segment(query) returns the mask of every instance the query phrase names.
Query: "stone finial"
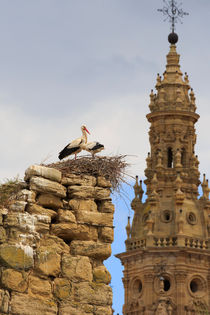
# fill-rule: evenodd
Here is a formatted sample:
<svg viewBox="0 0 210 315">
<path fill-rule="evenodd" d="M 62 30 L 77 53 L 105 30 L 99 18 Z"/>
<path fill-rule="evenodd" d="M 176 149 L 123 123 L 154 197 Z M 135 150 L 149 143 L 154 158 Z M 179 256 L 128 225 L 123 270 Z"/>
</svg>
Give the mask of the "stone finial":
<svg viewBox="0 0 210 315">
<path fill-rule="evenodd" d="M 142 187 L 142 180 L 140 180 L 139 193 L 139 198 L 141 202 L 142 200 L 142 199 L 144 191 Z"/>
<path fill-rule="evenodd" d="M 130 238 L 131 230 L 130 220 L 130 216 L 128 216 L 128 222 L 126 226 L 126 231 L 128 240 Z"/>
<path fill-rule="evenodd" d="M 206 176 L 207 175 L 203 174 L 203 181 L 201 185 L 202 187 L 203 194 L 202 198 L 208 200 L 209 200 L 209 190 L 210 192 L 208 185 L 208 180 L 206 180 Z"/>
<path fill-rule="evenodd" d="M 158 72 L 157 77 L 156 87 L 159 87 L 161 84 L 161 76 L 159 74 Z"/>
<path fill-rule="evenodd" d="M 151 211 L 149 211 L 148 214 L 148 220 L 147 218 L 146 222 L 147 232 L 148 230 L 147 235 L 153 235 L 153 232 L 154 220 L 153 220 Z"/>
<path fill-rule="evenodd" d="M 182 167 L 181 160 L 181 153 L 179 149 L 177 149 L 177 151 L 175 155 L 175 167 Z"/>
<path fill-rule="evenodd" d="M 151 156 L 149 151 L 148 154 L 148 155 L 146 159 L 147 167 L 149 170 L 151 167 Z"/>
<path fill-rule="evenodd" d="M 183 234 L 184 221 L 183 216 L 183 212 L 181 208 L 179 211 L 179 216 L 177 224 L 178 224 L 178 234 Z"/>
<path fill-rule="evenodd" d="M 192 88 L 191 89 L 190 96 L 190 100 L 193 105 L 195 104 L 195 100 L 196 100 L 194 92 Z"/>
<path fill-rule="evenodd" d="M 155 93 L 154 95 L 153 90 L 152 88 L 150 95 L 150 102 L 149 107 L 151 111 L 153 111 L 155 106 L 154 100 L 155 98 Z"/>
<path fill-rule="evenodd" d="M 184 80 L 186 84 L 189 84 L 189 78 L 187 72 L 185 72 Z"/>
<path fill-rule="evenodd" d="M 139 186 L 138 181 L 138 177 L 136 174 L 136 181 L 134 187 L 133 185 L 135 195 L 135 199 L 137 199 L 139 194 Z"/>
<path fill-rule="evenodd" d="M 181 188 L 181 186 L 183 182 L 180 176 L 180 172 L 177 172 L 177 177 L 175 181 L 175 183 L 177 190 L 180 190 Z"/>
</svg>

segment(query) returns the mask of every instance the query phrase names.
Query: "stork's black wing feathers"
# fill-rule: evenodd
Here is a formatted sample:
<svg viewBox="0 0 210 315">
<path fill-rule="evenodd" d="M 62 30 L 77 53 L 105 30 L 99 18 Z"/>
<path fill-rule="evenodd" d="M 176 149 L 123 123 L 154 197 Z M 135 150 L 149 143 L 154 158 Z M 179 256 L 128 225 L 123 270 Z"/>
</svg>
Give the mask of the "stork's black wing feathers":
<svg viewBox="0 0 210 315">
<path fill-rule="evenodd" d="M 96 142 L 95 146 L 90 149 L 91 152 L 93 150 L 94 151 L 101 148 L 104 148 L 104 145 L 103 145 L 98 142 Z"/>
<path fill-rule="evenodd" d="M 60 152 L 58 157 L 60 160 L 72 154 L 77 151 L 80 147 L 80 146 L 70 148 L 68 147 L 69 145 L 69 144 Z"/>
</svg>

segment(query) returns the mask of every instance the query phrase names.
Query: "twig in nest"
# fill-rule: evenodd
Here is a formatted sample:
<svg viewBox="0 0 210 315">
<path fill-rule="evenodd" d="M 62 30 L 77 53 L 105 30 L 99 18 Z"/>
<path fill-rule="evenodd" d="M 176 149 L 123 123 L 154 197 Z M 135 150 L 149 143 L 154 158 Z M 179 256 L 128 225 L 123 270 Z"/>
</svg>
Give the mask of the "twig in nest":
<svg viewBox="0 0 210 315">
<path fill-rule="evenodd" d="M 88 175 L 97 176 L 103 176 L 112 183 L 112 190 L 119 190 L 121 183 L 125 182 L 125 170 L 128 166 L 128 163 L 125 161 L 126 155 L 119 155 L 117 156 L 110 156 L 112 157 L 102 156 L 93 158 L 91 157 L 81 157 L 75 160 L 71 159 L 64 161 L 50 164 L 46 165 L 46 166 L 58 169 L 62 172 L 63 176 L 68 176 L 68 174 Z"/>
</svg>

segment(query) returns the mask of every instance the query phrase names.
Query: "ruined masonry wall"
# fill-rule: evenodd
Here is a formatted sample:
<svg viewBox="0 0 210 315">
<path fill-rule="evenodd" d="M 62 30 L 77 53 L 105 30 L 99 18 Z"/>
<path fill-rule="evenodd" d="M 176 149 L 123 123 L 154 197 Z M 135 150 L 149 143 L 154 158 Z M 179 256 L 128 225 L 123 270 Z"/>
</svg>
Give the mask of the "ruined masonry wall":
<svg viewBox="0 0 210 315">
<path fill-rule="evenodd" d="M 6 209 L 0 209 L 0 314 L 33 315 L 112 315 L 112 291 L 109 285 L 111 277 L 102 262 L 111 255 L 111 244 L 113 240 L 113 219 L 114 207 L 110 198 L 110 192 L 111 184 L 102 177 L 71 175 L 67 177 L 62 177 L 61 172 L 56 169 L 33 165 L 26 170 L 25 181 L 25 186 L 18 194 L 17 199 Z"/>
</svg>

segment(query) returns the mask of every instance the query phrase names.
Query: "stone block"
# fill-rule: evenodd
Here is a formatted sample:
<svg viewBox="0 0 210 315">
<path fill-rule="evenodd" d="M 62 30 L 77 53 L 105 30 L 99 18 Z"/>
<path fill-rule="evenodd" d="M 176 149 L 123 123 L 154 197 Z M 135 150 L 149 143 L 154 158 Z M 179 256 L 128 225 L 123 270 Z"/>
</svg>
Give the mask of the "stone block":
<svg viewBox="0 0 210 315">
<path fill-rule="evenodd" d="M 70 296 L 71 291 L 71 287 L 70 283 L 67 279 L 63 278 L 55 278 L 54 281 L 53 290 L 53 294 L 54 292 L 55 297 L 61 300 L 66 299 Z"/>
<path fill-rule="evenodd" d="M 42 237 L 39 242 L 39 250 L 44 252 L 48 248 L 52 249 L 50 250 L 54 252 L 55 252 L 60 255 L 61 254 L 65 253 L 69 253 L 69 246 L 60 238 L 54 235 L 46 235 Z"/>
<path fill-rule="evenodd" d="M 12 293 L 11 301 L 10 306 L 11 310 L 11 314 L 20 315 L 57 315 L 58 313 L 57 303 L 52 299 L 48 298 L 37 298 L 26 294 L 18 293 Z"/>
<path fill-rule="evenodd" d="M 2 243 L 6 241 L 6 240 L 7 234 L 6 236 L 6 231 L 1 225 L 0 228 L 0 243 Z"/>
<path fill-rule="evenodd" d="M 64 254 L 62 258 L 62 275 L 67 278 L 74 281 L 92 281 L 93 277 L 92 272 L 92 266 L 88 257 L 82 256 L 72 256 L 69 254 Z"/>
<path fill-rule="evenodd" d="M 32 267 L 33 267 L 34 263 L 33 256 L 33 249 L 28 246 L 17 247 L 21 245 L 15 245 L 3 244 L 1 245 L 0 246 L 0 262 L 2 265 L 16 269 L 28 269 Z"/>
<path fill-rule="evenodd" d="M 114 239 L 114 228 L 108 227 L 100 227 L 99 230 L 99 234 L 98 232 L 99 238 L 100 240 L 107 243 L 112 243 Z"/>
<path fill-rule="evenodd" d="M 83 210 L 87 211 L 96 212 L 97 210 L 97 206 L 94 200 L 92 199 L 85 200 L 81 199 L 72 199 L 69 201 L 69 205 L 72 210 L 77 211 L 83 211 Z"/>
<path fill-rule="evenodd" d="M 59 315 L 92 315 L 93 313 L 93 306 L 89 305 L 88 308 L 88 310 L 82 310 L 81 308 L 83 305 L 77 303 L 69 302 L 67 303 L 60 303 L 59 311 Z M 104 315 L 106 315 L 105 313 Z"/>
<path fill-rule="evenodd" d="M 19 191 L 17 195 L 18 200 L 34 203 L 35 203 L 36 193 L 27 189 L 22 189 L 24 190 Z"/>
<path fill-rule="evenodd" d="M 97 240 L 98 236 L 97 228 L 95 227 L 90 226 L 82 224 L 78 224 L 69 222 L 68 223 L 64 223 L 52 224 L 51 227 L 51 233 L 67 241 L 69 240 L 70 241 L 74 239 L 83 240 Z"/>
<path fill-rule="evenodd" d="M 112 187 L 112 183 L 111 185 L 110 181 L 106 180 L 106 178 L 102 176 L 98 176 L 97 179 L 97 186 L 106 188 L 110 188 Z"/>
<path fill-rule="evenodd" d="M 110 274 L 104 265 L 100 265 L 102 266 L 99 266 L 95 268 L 94 267 L 93 274 L 93 279 L 96 283 L 100 283 L 109 284 L 111 281 L 111 276 Z"/>
<path fill-rule="evenodd" d="M 62 175 L 60 171 L 56 169 L 43 166 L 37 165 L 31 165 L 25 172 L 25 178 L 23 178 L 27 181 L 32 177 L 36 176 L 41 177 L 43 177 L 52 181 L 59 182 L 60 184 Z"/>
<path fill-rule="evenodd" d="M 111 315 L 113 314 L 112 307 L 110 306 L 102 306 L 104 307 L 100 306 L 96 306 L 94 309 L 94 315 Z"/>
<path fill-rule="evenodd" d="M 110 189 L 107 188 L 95 187 L 95 193 L 94 198 L 98 200 L 100 200 L 109 199 L 110 197 Z"/>
<path fill-rule="evenodd" d="M 85 185 L 83 186 L 69 186 L 68 189 L 69 197 L 75 199 L 73 198 L 84 199 L 94 198 L 95 192 L 95 187 L 89 186 L 85 186 Z"/>
<path fill-rule="evenodd" d="M 70 174 L 72 175 L 68 175 L 68 177 L 64 177 L 62 180 L 62 184 L 66 186 L 78 185 L 91 186 L 95 186 L 96 184 L 96 178 L 94 176 L 82 175 Z"/>
<path fill-rule="evenodd" d="M 18 200 L 14 202 L 9 206 L 9 209 L 15 212 L 24 212 L 25 210 L 25 209 L 27 202 L 25 201 L 20 201 Z"/>
<path fill-rule="evenodd" d="M 26 211 L 31 214 L 42 215 L 47 216 L 51 219 L 56 217 L 57 216 L 57 212 L 54 211 L 50 209 L 43 208 L 42 206 L 35 204 L 28 204 L 26 208 Z"/>
<path fill-rule="evenodd" d="M 68 189 L 69 197 L 75 199 L 73 198 L 84 199 L 90 199 L 88 198 L 94 199 L 101 200 L 110 198 L 110 190 L 106 188 L 97 187 L 87 186 L 81 186 L 83 187 L 77 186 L 69 186 Z"/>
<path fill-rule="evenodd" d="M 27 274 L 18 271 L 13 269 L 5 269 L 2 271 L 1 282 L 5 288 L 9 288 L 7 289 L 17 291 L 20 292 L 25 292 L 27 288 Z"/>
<path fill-rule="evenodd" d="M 81 282 L 79 283 L 74 283 L 73 286 L 74 297 L 75 301 L 83 303 L 91 304 L 101 306 L 106 305 L 112 305 L 112 292 L 111 288 L 107 285 L 100 283 L 95 283 Z"/>
<path fill-rule="evenodd" d="M 64 198 L 66 195 L 66 188 L 60 184 L 41 177 L 32 177 L 30 180 L 30 189 L 36 191 L 36 192 L 53 194 L 53 195 Z"/>
<path fill-rule="evenodd" d="M 113 214 L 101 213 L 97 212 L 81 211 L 77 211 L 76 214 L 77 219 L 78 223 L 85 223 L 99 225 L 107 226 L 112 226 L 113 224 Z"/>
<path fill-rule="evenodd" d="M 35 271 L 37 271 L 44 275 L 49 276 L 58 276 L 60 272 L 60 268 L 61 256 L 49 247 L 42 247 L 37 250 L 37 257 L 35 265 Z"/>
<path fill-rule="evenodd" d="M 29 276 L 29 280 L 28 293 L 31 295 L 37 295 L 44 298 L 48 296 L 52 295 L 51 284 L 49 280 L 47 280 L 41 279 L 32 275 Z"/>
<path fill-rule="evenodd" d="M 46 208 L 50 208 L 51 209 L 56 210 L 63 207 L 63 203 L 60 198 L 54 195 L 50 194 L 40 194 L 37 199 L 37 203 L 42 206 Z"/>
<path fill-rule="evenodd" d="M 100 201 L 98 204 L 98 211 L 106 213 L 114 213 L 115 208 L 114 207 L 114 206 L 111 201 L 107 200 L 102 200 L 104 201 Z"/>
<path fill-rule="evenodd" d="M 58 214 L 57 218 L 58 222 L 69 222 L 76 223 L 76 219 L 74 214 L 70 211 L 69 210 L 65 210 L 59 209 L 58 212 Z"/>
<path fill-rule="evenodd" d="M 73 255 L 77 255 L 86 256 L 97 259 L 103 260 L 108 258 L 111 254 L 111 245 L 109 244 L 102 243 L 98 241 L 99 242 L 89 241 L 82 241 L 74 240 L 71 242 L 70 249 L 70 253 Z"/>
</svg>

